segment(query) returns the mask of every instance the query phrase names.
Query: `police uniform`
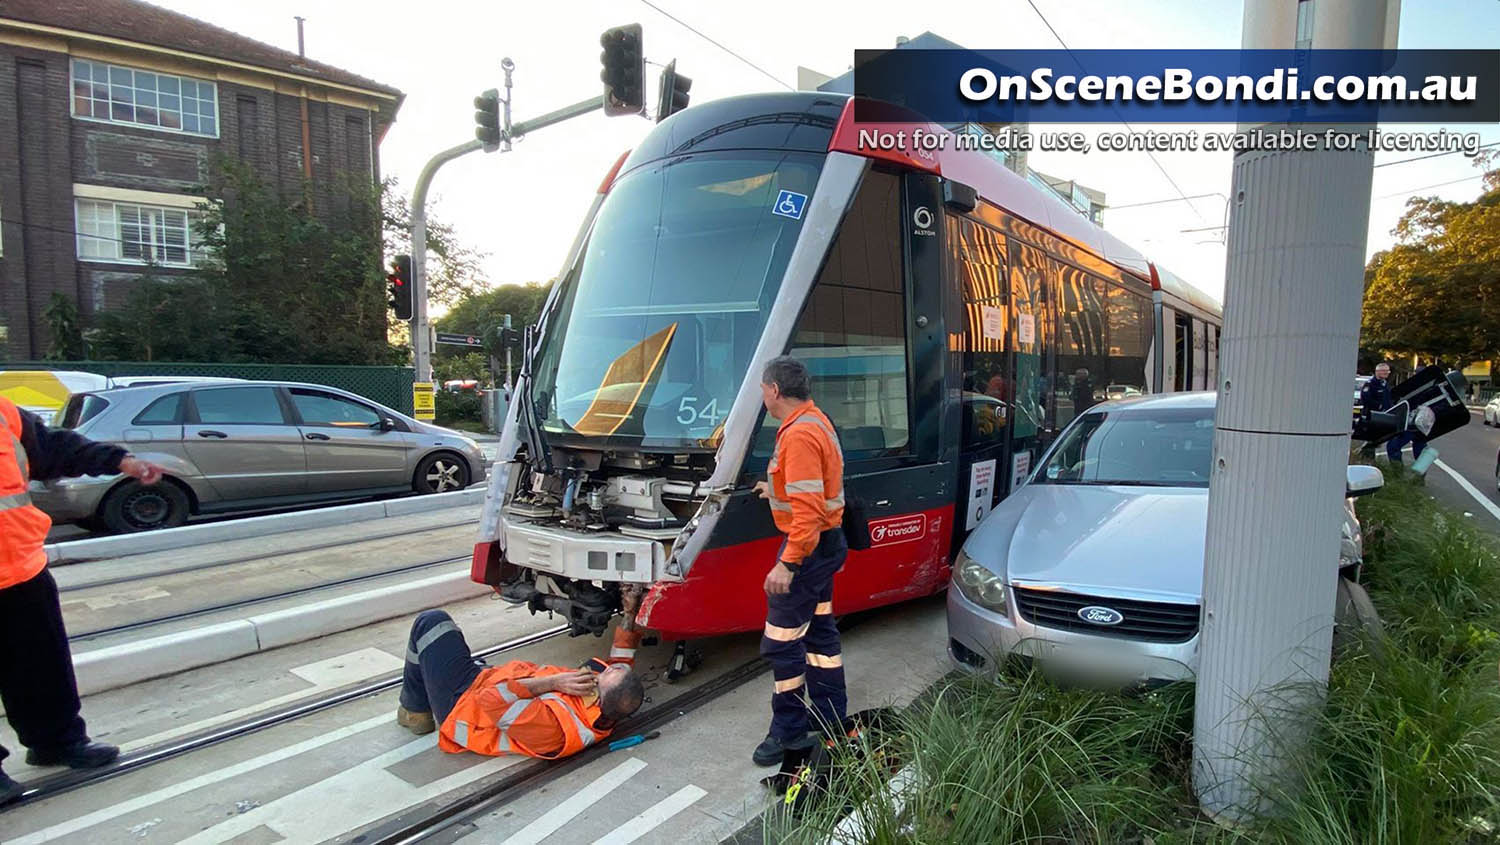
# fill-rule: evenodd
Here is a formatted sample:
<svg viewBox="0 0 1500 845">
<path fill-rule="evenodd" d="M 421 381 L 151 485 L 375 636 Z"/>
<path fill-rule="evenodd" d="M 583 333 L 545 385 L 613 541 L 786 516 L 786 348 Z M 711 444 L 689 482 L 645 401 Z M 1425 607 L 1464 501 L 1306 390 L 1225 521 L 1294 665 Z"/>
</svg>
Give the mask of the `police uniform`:
<svg viewBox="0 0 1500 845">
<path fill-rule="evenodd" d="M 769 503 L 776 526 L 786 536 L 778 559 L 795 570 L 788 593 L 768 596 L 768 612 L 760 652 L 772 665 L 774 680 L 770 737 L 785 745 L 801 743 L 810 728 L 805 695 L 823 727 L 839 730 L 845 721 L 847 700 L 840 640 L 832 609 L 833 579 L 845 560 L 848 546 L 841 527 L 844 505 L 842 451 L 833 425 L 810 399 L 786 416 L 778 430 L 774 455 L 769 465 Z"/>
</svg>

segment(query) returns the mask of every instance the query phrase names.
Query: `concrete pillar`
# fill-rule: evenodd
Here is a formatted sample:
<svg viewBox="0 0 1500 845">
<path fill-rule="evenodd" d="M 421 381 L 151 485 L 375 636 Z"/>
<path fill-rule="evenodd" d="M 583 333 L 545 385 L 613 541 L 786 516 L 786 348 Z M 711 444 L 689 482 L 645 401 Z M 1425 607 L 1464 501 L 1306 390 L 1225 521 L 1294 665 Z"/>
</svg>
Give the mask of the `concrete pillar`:
<svg viewBox="0 0 1500 845">
<path fill-rule="evenodd" d="M 1229 822 L 1262 812 L 1255 800 L 1257 781 L 1284 778 L 1286 761 L 1274 752 L 1294 746 L 1310 726 L 1306 709 L 1320 704 L 1328 679 L 1343 491 L 1349 443 L 1349 378 L 1355 372 L 1373 155 L 1362 147 L 1352 151 L 1242 152 L 1233 161 L 1224 330 L 1220 340 L 1215 448 L 1208 514 L 1193 760 L 1193 784 L 1206 814 Z M 1381 48 L 1388 31 L 1385 0 L 1316 0 L 1313 48 Z M 1243 47 L 1292 49 L 1298 5 L 1296 0 L 1245 0 Z M 1345 125 L 1339 131 L 1362 132 L 1369 127 Z"/>
</svg>

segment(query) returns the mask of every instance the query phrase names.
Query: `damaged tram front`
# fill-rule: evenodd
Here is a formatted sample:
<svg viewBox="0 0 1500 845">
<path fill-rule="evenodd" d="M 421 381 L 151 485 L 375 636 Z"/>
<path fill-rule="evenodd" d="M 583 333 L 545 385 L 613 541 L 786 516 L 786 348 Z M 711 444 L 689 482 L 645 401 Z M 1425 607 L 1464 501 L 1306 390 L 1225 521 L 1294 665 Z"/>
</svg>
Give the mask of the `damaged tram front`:
<svg viewBox="0 0 1500 845">
<path fill-rule="evenodd" d="M 845 613 L 934 593 L 946 585 L 951 551 L 996 501 L 1024 479 L 1048 440 L 1076 412 L 1056 374 L 1074 372 L 1092 354 L 1099 384 L 1129 384 L 1151 392 L 1152 274 L 1144 259 L 986 156 L 916 158 L 856 150 L 851 103 L 841 95 L 789 93 L 745 96 L 694 106 L 661 123 L 606 178 L 537 324 L 527 335 L 522 379 L 511 403 L 474 556 L 474 579 L 497 587 L 506 599 L 563 615 L 575 633 L 602 633 L 631 592 L 640 595 L 636 624 L 678 639 L 760 629 L 766 607 L 760 584 L 781 543 L 768 509 L 751 488 L 764 477 L 777 423 L 764 416 L 757 379 L 766 361 L 786 352 L 805 360 L 814 377 L 814 399 L 838 428 L 846 454 L 846 489 L 867 504 L 873 548 L 853 553 L 835 582 L 835 613 Z M 1058 311 L 1071 289 L 1094 291 L 1099 319 L 1080 321 Z M 1071 330 L 1096 333 L 1060 351 L 1057 341 Z"/>
</svg>

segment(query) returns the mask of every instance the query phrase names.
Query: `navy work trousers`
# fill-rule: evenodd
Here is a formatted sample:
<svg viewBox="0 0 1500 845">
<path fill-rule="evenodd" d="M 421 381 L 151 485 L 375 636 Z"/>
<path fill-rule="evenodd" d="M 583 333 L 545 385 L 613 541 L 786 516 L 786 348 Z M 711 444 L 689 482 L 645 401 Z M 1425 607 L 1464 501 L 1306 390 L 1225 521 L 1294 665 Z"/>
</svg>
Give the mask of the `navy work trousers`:
<svg viewBox="0 0 1500 845">
<path fill-rule="evenodd" d="M 831 731 L 841 731 L 846 715 L 847 700 L 840 640 L 832 610 L 833 578 L 844 563 L 848 547 L 842 530 L 837 528 L 822 532 L 817 548 L 803 561 L 786 594 L 768 596 L 768 614 L 760 654 L 771 663 L 775 682 L 770 735 L 784 742 L 803 740 L 809 728 L 808 699 L 821 725 Z"/>
<path fill-rule="evenodd" d="M 47 569 L 27 580 L 0 590 L 0 697 L 6 717 L 23 745 L 44 753 L 55 752 L 87 740 L 64 621 L 62 617 L 56 583 Z M 0 746 L 0 761 L 9 753 Z"/>
<path fill-rule="evenodd" d="M 460 697 L 467 691 L 486 664 L 483 660 L 473 658 L 462 633 L 446 612 L 439 610 L 428 610 L 419 614 L 414 621 L 408 643 L 400 701 L 401 706 L 412 712 L 430 712 L 440 726 Z"/>
</svg>

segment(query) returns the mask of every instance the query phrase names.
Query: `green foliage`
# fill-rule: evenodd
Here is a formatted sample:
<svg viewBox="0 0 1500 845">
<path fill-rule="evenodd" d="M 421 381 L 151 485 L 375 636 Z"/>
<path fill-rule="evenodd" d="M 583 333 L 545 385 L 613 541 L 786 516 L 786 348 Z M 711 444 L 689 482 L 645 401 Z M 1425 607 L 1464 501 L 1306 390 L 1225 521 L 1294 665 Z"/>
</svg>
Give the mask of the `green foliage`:
<svg viewBox="0 0 1500 845">
<path fill-rule="evenodd" d="M 472 351 L 456 355 L 445 356 L 434 359 L 434 377 L 439 386 L 444 382 L 450 380 L 476 380 L 482 384 L 488 384 L 491 379 L 487 358 L 481 353 Z"/>
<path fill-rule="evenodd" d="M 1191 789 L 1192 686 L 1179 683 L 1147 694 L 1060 688 L 1036 675 L 1007 666 L 996 680 L 951 674 L 907 709 L 895 733 L 863 742 L 862 753 L 838 752 L 830 792 L 806 814 L 791 820 L 771 811 L 764 819 L 766 841 L 825 842 L 850 807 L 860 806 L 865 825 L 859 841 L 880 843 L 1054 842 L 1059 843 L 1430 843 L 1493 843 L 1500 828 L 1500 692 L 1495 669 L 1500 656 L 1500 557 L 1493 539 L 1450 510 L 1435 503 L 1407 470 L 1389 468 L 1385 490 L 1360 500 L 1366 547 L 1366 585 L 1384 620 L 1386 635 L 1380 643 L 1358 642 L 1333 663 L 1328 692 L 1301 743 L 1280 745 L 1272 750 L 1287 759 L 1291 777 L 1260 786 L 1267 811 L 1261 820 L 1237 829 L 1216 827 L 1199 813 Z M 911 764 L 917 776 L 896 800 L 887 788 L 892 768 Z"/>
<path fill-rule="evenodd" d="M 1486 190 L 1473 203 L 1453 203 L 1430 197 L 1413 197 L 1395 230 L 1399 242 L 1391 249 L 1373 256 L 1367 269 L 1361 344 L 1382 351 L 1386 357 L 1415 354 L 1428 361 L 1440 361 L 1456 366 L 1500 357 L 1500 169 L 1486 173 Z M 1494 155 L 1475 161 L 1483 167 L 1495 163 Z"/>
<path fill-rule="evenodd" d="M 449 425 L 461 421 L 482 422 L 481 398 L 477 393 L 468 391 L 454 392 L 438 389 L 435 394 L 435 410 L 436 422 L 440 425 Z"/>
<path fill-rule="evenodd" d="M 437 219 L 428 202 L 426 228 L 427 271 L 426 276 L 429 303 L 441 306 L 451 306 L 484 290 L 484 275 L 481 264 L 486 254 L 461 243 L 452 226 Z M 396 180 L 388 179 L 383 187 L 381 205 L 387 255 L 411 254 L 411 212 L 409 198 L 399 190 Z"/>
<path fill-rule="evenodd" d="M 239 161 L 222 160 L 205 192 L 204 215 L 195 232 L 205 250 L 205 260 L 191 272 L 161 280 L 149 271 L 118 310 L 99 316 L 98 346 L 102 357 L 130 360 L 191 360 L 214 362 L 393 364 L 403 359 L 387 340 L 379 194 L 356 178 L 341 186 L 334 206 L 315 217 L 301 196 L 288 199 Z"/>
<path fill-rule="evenodd" d="M 485 342 L 485 355 L 493 356 L 503 368 L 500 373 L 494 374 L 497 382 L 503 382 L 504 348 L 498 343 L 498 328 L 504 323 L 504 315 L 511 314 L 513 327 L 519 330 L 536 322 L 552 284 L 550 280 L 546 284 L 503 285 L 468 295 L 459 300 L 441 317 L 434 322 L 436 331 L 461 333 L 474 332 L 481 335 Z M 439 346 L 434 356 L 435 369 L 444 361 L 470 354 L 460 348 Z M 519 357 L 514 361 L 518 369 Z"/>
<path fill-rule="evenodd" d="M 47 360 L 75 360 L 83 357 L 83 339 L 81 323 L 76 302 L 70 297 L 60 292 L 53 292 L 43 311 L 43 316 L 49 327 L 50 342 L 45 356 Z"/>
</svg>

